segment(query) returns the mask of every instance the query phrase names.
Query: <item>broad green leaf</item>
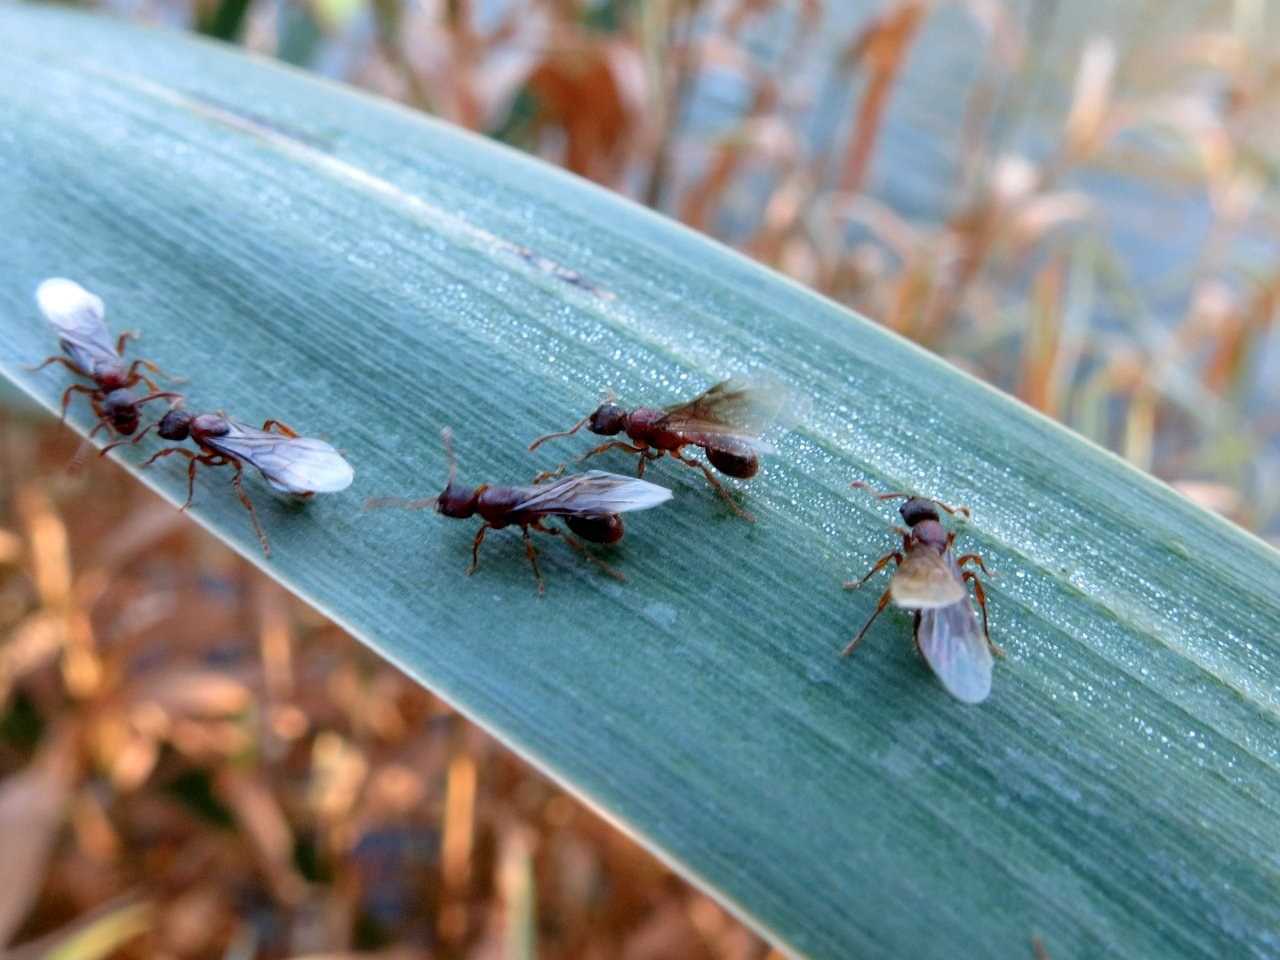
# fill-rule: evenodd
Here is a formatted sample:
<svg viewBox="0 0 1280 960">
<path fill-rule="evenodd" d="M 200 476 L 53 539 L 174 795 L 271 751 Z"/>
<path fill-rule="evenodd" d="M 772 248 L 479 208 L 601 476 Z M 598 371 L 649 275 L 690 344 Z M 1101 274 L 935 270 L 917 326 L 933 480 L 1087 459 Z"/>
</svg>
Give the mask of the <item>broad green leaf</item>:
<svg viewBox="0 0 1280 960">
<path fill-rule="evenodd" d="M 31 298 L 41 277 L 69 275 L 105 298 L 112 328 L 144 331 L 137 352 L 186 377 L 191 409 L 224 408 L 247 420 L 277 417 L 341 446 L 358 469 L 354 488 L 297 509 L 273 500 L 257 478 L 248 483 L 275 547 L 264 563 L 245 515 L 219 471 L 201 477 L 193 517 L 521 752 L 792 951 L 819 957 L 1022 957 L 1038 932 L 1054 957 L 1271 957 L 1280 952 L 1280 564 L 1274 551 L 987 387 L 840 308 L 657 216 L 513 152 L 389 105 L 207 43 L 60 10 L 9 6 L 0 11 L 0 201 L 4 372 L 51 408 L 69 379 L 63 370 L 24 371 L 56 347 Z M 445 481 L 440 427 L 456 429 L 463 480 L 517 483 L 588 446 L 576 437 L 528 455 L 530 438 L 575 422 L 608 387 L 630 403 L 666 403 L 749 369 L 769 372 L 811 399 L 810 411 L 742 494 L 759 524 L 734 519 L 694 471 L 660 462 L 646 476 L 675 488 L 674 503 L 627 518 L 628 537 L 609 557 L 629 581 L 609 581 L 553 540 L 541 546 L 549 593 L 539 600 L 517 536 L 491 535 L 476 576 L 464 577 L 474 526 L 425 513 L 362 513 L 365 496 L 435 494 Z M 874 607 L 878 589 L 840 590 L 894 543 L 892 509 L 847 486 L 853 479 L 924 492 L 974 508 L 958 543 L 987 557 L 993 633 L 1006 650 L 990 701 L 974 709 L 950 700 L 912 651 L 909 618 L 891 611 L 849 661 L 836 654 Z M 177 502 L 186 493 L 183 465 L 167 461 L 138 475 Z M 135 471 L 149 445 L 122 458 Z"/>
</svg>

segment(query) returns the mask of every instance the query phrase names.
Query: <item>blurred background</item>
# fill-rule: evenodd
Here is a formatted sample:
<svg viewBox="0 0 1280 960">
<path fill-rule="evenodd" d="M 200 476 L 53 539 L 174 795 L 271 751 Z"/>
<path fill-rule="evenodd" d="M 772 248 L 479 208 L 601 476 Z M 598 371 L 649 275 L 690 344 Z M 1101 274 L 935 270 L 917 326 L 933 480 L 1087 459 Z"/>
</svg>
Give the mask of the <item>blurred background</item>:
<svg viewBox="0 0 1280 960">
<path fill-rule="evenodd" d="M 713 236 L 940 354 L 1176 486 L 1194 500 L 1280 545 L 1280 243 L 1280 10 L 1262 0 L 1135 0 L 1123 4 L 1042 0 L 104 0 L 112 14 L 203 33 L 393 98 L 561 165 Z M 77 442 L 50 422 L 15 407 L 0 420 L 0 843 L 10 875 L 0 889 L 0 943 L 26 944 L 14 955 L 224 957 L 336 955 L 365 950 L 396 957 L 767 958 L 769 947 L 564 793 L 273 585 L 108 464 L 66 473 Z"/>
</svg>

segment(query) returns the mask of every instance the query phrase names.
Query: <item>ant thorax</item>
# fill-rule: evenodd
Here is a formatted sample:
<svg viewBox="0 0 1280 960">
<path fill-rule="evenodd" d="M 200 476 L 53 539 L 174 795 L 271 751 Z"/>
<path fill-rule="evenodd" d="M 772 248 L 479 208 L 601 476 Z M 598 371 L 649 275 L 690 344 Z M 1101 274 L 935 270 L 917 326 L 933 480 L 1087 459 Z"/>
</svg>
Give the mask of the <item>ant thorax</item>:
<svg viewBox="0 0 1280 960">
<path fill-rule="evenodd" d="M 911 528 L 912 538 L 918 543 L 932 547 L 940 553 L 945 552 L 949 545 L 949 536 L 939 520 L 933 519 L 927 519 L 919 522 Z"/>
<path fill-rule="evenodd" d="M 226 434 L 230 431 L 230 425 L 224 416 L 217 414 L 201 414 L 194 417 L 190 422 L 190 432 L 197 437 L 201 435 L 208 436 L 220 436 Z"/>
<path fill-rule="evenodd" d="M 105 391 L 111 391 L 127 387 L 128 374 L 123 364 L 115 361 L 107 360 L 99 360 L 94 363 L 91 375 Z"/>
<path fill-rule="evenodd" d="M 668 414 L 663 410 L 645 407 L 639 407 L 628 415 L 626 428 L 627 434 L 638 444 L 650 446 L 662 450 L 679 448 L 684 441 L 676 434 L 660 426 Z"/>
</svg>

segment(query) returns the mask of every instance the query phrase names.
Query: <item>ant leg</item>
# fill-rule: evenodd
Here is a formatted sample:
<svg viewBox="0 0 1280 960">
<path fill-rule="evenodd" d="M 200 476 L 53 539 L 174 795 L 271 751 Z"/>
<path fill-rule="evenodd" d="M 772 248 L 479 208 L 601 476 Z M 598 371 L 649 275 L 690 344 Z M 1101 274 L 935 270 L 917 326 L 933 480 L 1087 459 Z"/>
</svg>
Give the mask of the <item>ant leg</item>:
<svg viewBox="0 0 1280 960">
<path fill-rule="evenodd" d="M 985 592 L 976 573 L 972 571 L 964 571 L 963 580 L 972 582 L 974 586 L 975 596 L 982 612 L 984 637 L 993 655 L 1003 658 L 1005 654 L 1003 649 L 992 641 L 989 634 L 988 616 Z"/>
<path fill-rule="evenodd" d="M 179 511 L 185 511 L 191 504 L 193 500 L 196 469 L 197 463 L 203 463 L 209 466 L 215 466 L 222 465 L 228 462 L 226 458 L 203 455 L 199 456 L 192 454 L 189 462 L 188 473 L 188 498 Z"/>
<path fill-rule="evenodd" d="M 842 651 L 841 656 L 846 657 L 852 653 L 861 641 L 872 624 L 888 605 L 891 598 L 891 590 L 886 590 L 879 599 L 876 609 L 855 637 Z"/>
<path fill-rule="evenodd" d="M 190 462 L 188 470 L 189 484 L 188 497 L 186 501 L 179 509 L 184 512 L 191 504 L 193 497 L 193 488 L 195 476 L 195 463 L 202 458 L 188 449 L 181 447 L 170 447 L 161 450 L 154 454 L 141 465 L 144 467 L 148 467 L 161 458 L 175 453 L 188 458 Z"/>
<path fill-rule="evenodd" d="M 196 462 L 204 462 L 210 465 L 219 465 L 229 463 L 235 467 L 235 473 L 232 479 L 232 483 L 241 502 L 249 512 L 254 528 L 266 557 L 270 557 L 270 549 L 268 539 L 261 525 L 252 502 L 243 488 L 242 483 L 243 464 L 239 460 L 223 457 L 209 457 L 191 461 L 192 476 L 194 480 L 194 470 Z"/>
<path fill-rule="evenodd" d="M 99 456 L 106 456 L 109 451 L 124 444 L 135 445 L 146 436 L 147 433 L 158 426 L 158 422 L 153 422 L 146 427 L 132 438 L 117 440 L 103 447 L 99 452 Z M 105 425 L 105 420 L 104 423 L 99 425 L 100 427 Z M 99 428 L 95 428 L 95 432 Z"/>
<path fill-rule="evenodd" d="M 669 455 L 685 465 L 699 469 L 716 492 L 737 515 L 747 522 L 754 523 L 755 519 L 753 515 L 738 505 L 727 490 L 715 477 L 711 471 L 705 464 L 698 460 L 686 457 L 677 451 L 669 451 Z"/>
<path fill-rule="evenodd" d="M 487 531 L 492 528 L 490 524 L 484 523 L 478 531 L 473 541 L 472 557 L 472 561 L 466 572 L 468 576 L 473 574 L 478 566 L 478 551 L 485 538 Z"/>
<path fill-rule="evenodd" d="M 532 541 L 529 525 L 522 525 L 522 532 L 526 553 L 533 569 L 534 575 L 538 585 L 538 591 L 540 596 L 545 595 L 545 582 L 540 572 L 537 562 L 537 551 Z"/>
<path fill-rule="evenodd" d="M 116 344 L 116 350 L 117 354 L 123 354 L 126 345 L 129 341 L 141 339 L 138 331 L 132 330 L 126 330 L 119 335 Z"/>
<path fill-rule="evenodd" d="M 262 430 L 268 432 L 274 427 L 281 434 L 287 437 L 296 438 L 300 435 L 286 424 L 281 421 L 274 419 L 269 419 L 263 422 Z"/>
<path fill-rule="evenodd" d="M 992 575 L 984 563 L 980 555 L 976 554 L 966 554 L 957 558 L 957 563 L 960 567 L 971 562 L 976 563 L 983 572 L 989 577 Z"/>
<path fill-rule="evenodd" d="M 866 575 L 857 581 L 846 581 L 843 585 L 844 589 L 848 590 L 860 588 L 864 584 L 873 576 L 882 569 L 891 561 L 900 565 L 903 561 L 903 555 L 898 552 L 892 552 L 882 557 L 877 561 Z"/>
<path fill-rule="evenodd" d="M 154 393 L 159 391 L 158 385 L 149 377 L 137 372 L 136 367 L 145 361 L 136 361 L 128 368 L 127 375 L 124 386 L 129 387 L 133 387 L 140 382 L 146 384 L 148 390 Z"/>
<path fill-rule="evenodd" d="M 138 376 L 147 383 L 153 392 L 158 389 L 150 379 L 138 373 L 137 369 L 139 366 L 144 367 L 155 375 L 175 384 L 186 382 L 184 378 L 174 376 L 164 371 L 151 361 L 143 359 L 135 359 L 128 368 L 129 376 Z"/>
<path fill-rule="evenodd" d="M 165 456 L 175 453 L 192 458 L 197 455 L 186 448 L 176 446 L 163 449 L 155 453 L 142 464 L 144 467 L 152 465 L 155 461 Z"/>
<path fill-rule="evenodd" d="M 596 565 L 604 573 L 620 582 L 626 582 L 626 578 L 621 572 L 589 552 L 584 544 L 563 530 L 555 527 L 542 526 L 540 521 L 530 524 L 533 528 L 545 533 L 559 537 L 568 545 L 580 554 L 586 561 Z"/>
<path fill-rule="evenodd" d="M 29 365 L 23 367 L 27 372 L 37 372 L 52 364 L 61 364 L 74 373 L 85 378 L 92 379 L 90 375 L 73 362 L 70 358 L 58 355 L 47 357 L 41 364 L 33 366 Z"/>
<path fill-rule="evenodd" d="M 554 471 L 542 471 L 535 476 L 532 481 L 532 485 L 537 485 L 560 476 L 566 471 L 566 464 L 562 463 Z"/>
<path fill-rule="evenodd" d="M 637 478 L 643 478 L 648 462 L 659 460 L 664 455 L 664 451 L 650 450 L 646 449 L 638 459 Z"/>
<path fill-rule="evenodd" d="M 96 388 L 78 384 L 68 387 L 63 393 L 61 405 L 61 422 L 65 422 L 66 417 L 72 393 L 84 393 L 92 397 L 98 393 Z M 97 409 L 95 405 L 95 413 Z"/>
<path fill-rule="evenodd" d="M 581 462 L 610 449 L 615 448 L 622 449 L 632 453 L 643 454 L 647 448 L 622 441 L 610 441 L 596 447 L 579 457 L 577 461 Z"/>
</svg>

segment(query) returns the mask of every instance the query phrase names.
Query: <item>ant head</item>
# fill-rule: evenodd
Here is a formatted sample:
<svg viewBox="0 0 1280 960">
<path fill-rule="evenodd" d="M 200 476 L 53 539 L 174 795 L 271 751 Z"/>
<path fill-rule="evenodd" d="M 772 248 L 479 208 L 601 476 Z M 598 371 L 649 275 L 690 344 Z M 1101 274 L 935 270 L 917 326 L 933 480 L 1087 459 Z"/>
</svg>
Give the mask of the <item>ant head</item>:
<svg viewBox="0 0 1280 960">
<path fill-rule="evenodd" d="M 918 497 L 909 497 L 899 509 L 900 514 L 907 525 L 913 528 L 924 521 L 931 520 L 936 522 L 940 520 L 940 515 L 933 501 Z"/>
<path fill-rule="evenodd" d="M 191 422 L 194 418 L 190 412 L 177 408 L 168 411 L 160 421 L 156 431 L 166 440 L 180 441 L 185 440 L 189 435 Z"/>
<path fill-rule="evenodd" d="M 457 488 L 455 484 L 456 480 L 457 465 L 452 442 L 453 437 L 451 429 L 447 427 L 441 431 L 449 466 L 448 483 L 437 499 L 435 511 L 451 518 L 466 518 L 473 515 L 477 507 L 478 489 Z"/>
<path fill-rule="evenodd" d="M 104 414 L 111 422 L 114 429 L 122 435 L 131 435 L 136 431 L 139 424 L 140 417 L 137 405 L 137 398 L 131 389 L 118 388 L 107 393 L 102 402 Z"/>
<path fill-rule="evenodd" d="M 596 409 L 589 418 L 588 427 L 592 433 L 610 436 L 615 435 L 626 428 L 627 414 L 625 409 L 613 402 L 606 402 Z"/>
</svg>

